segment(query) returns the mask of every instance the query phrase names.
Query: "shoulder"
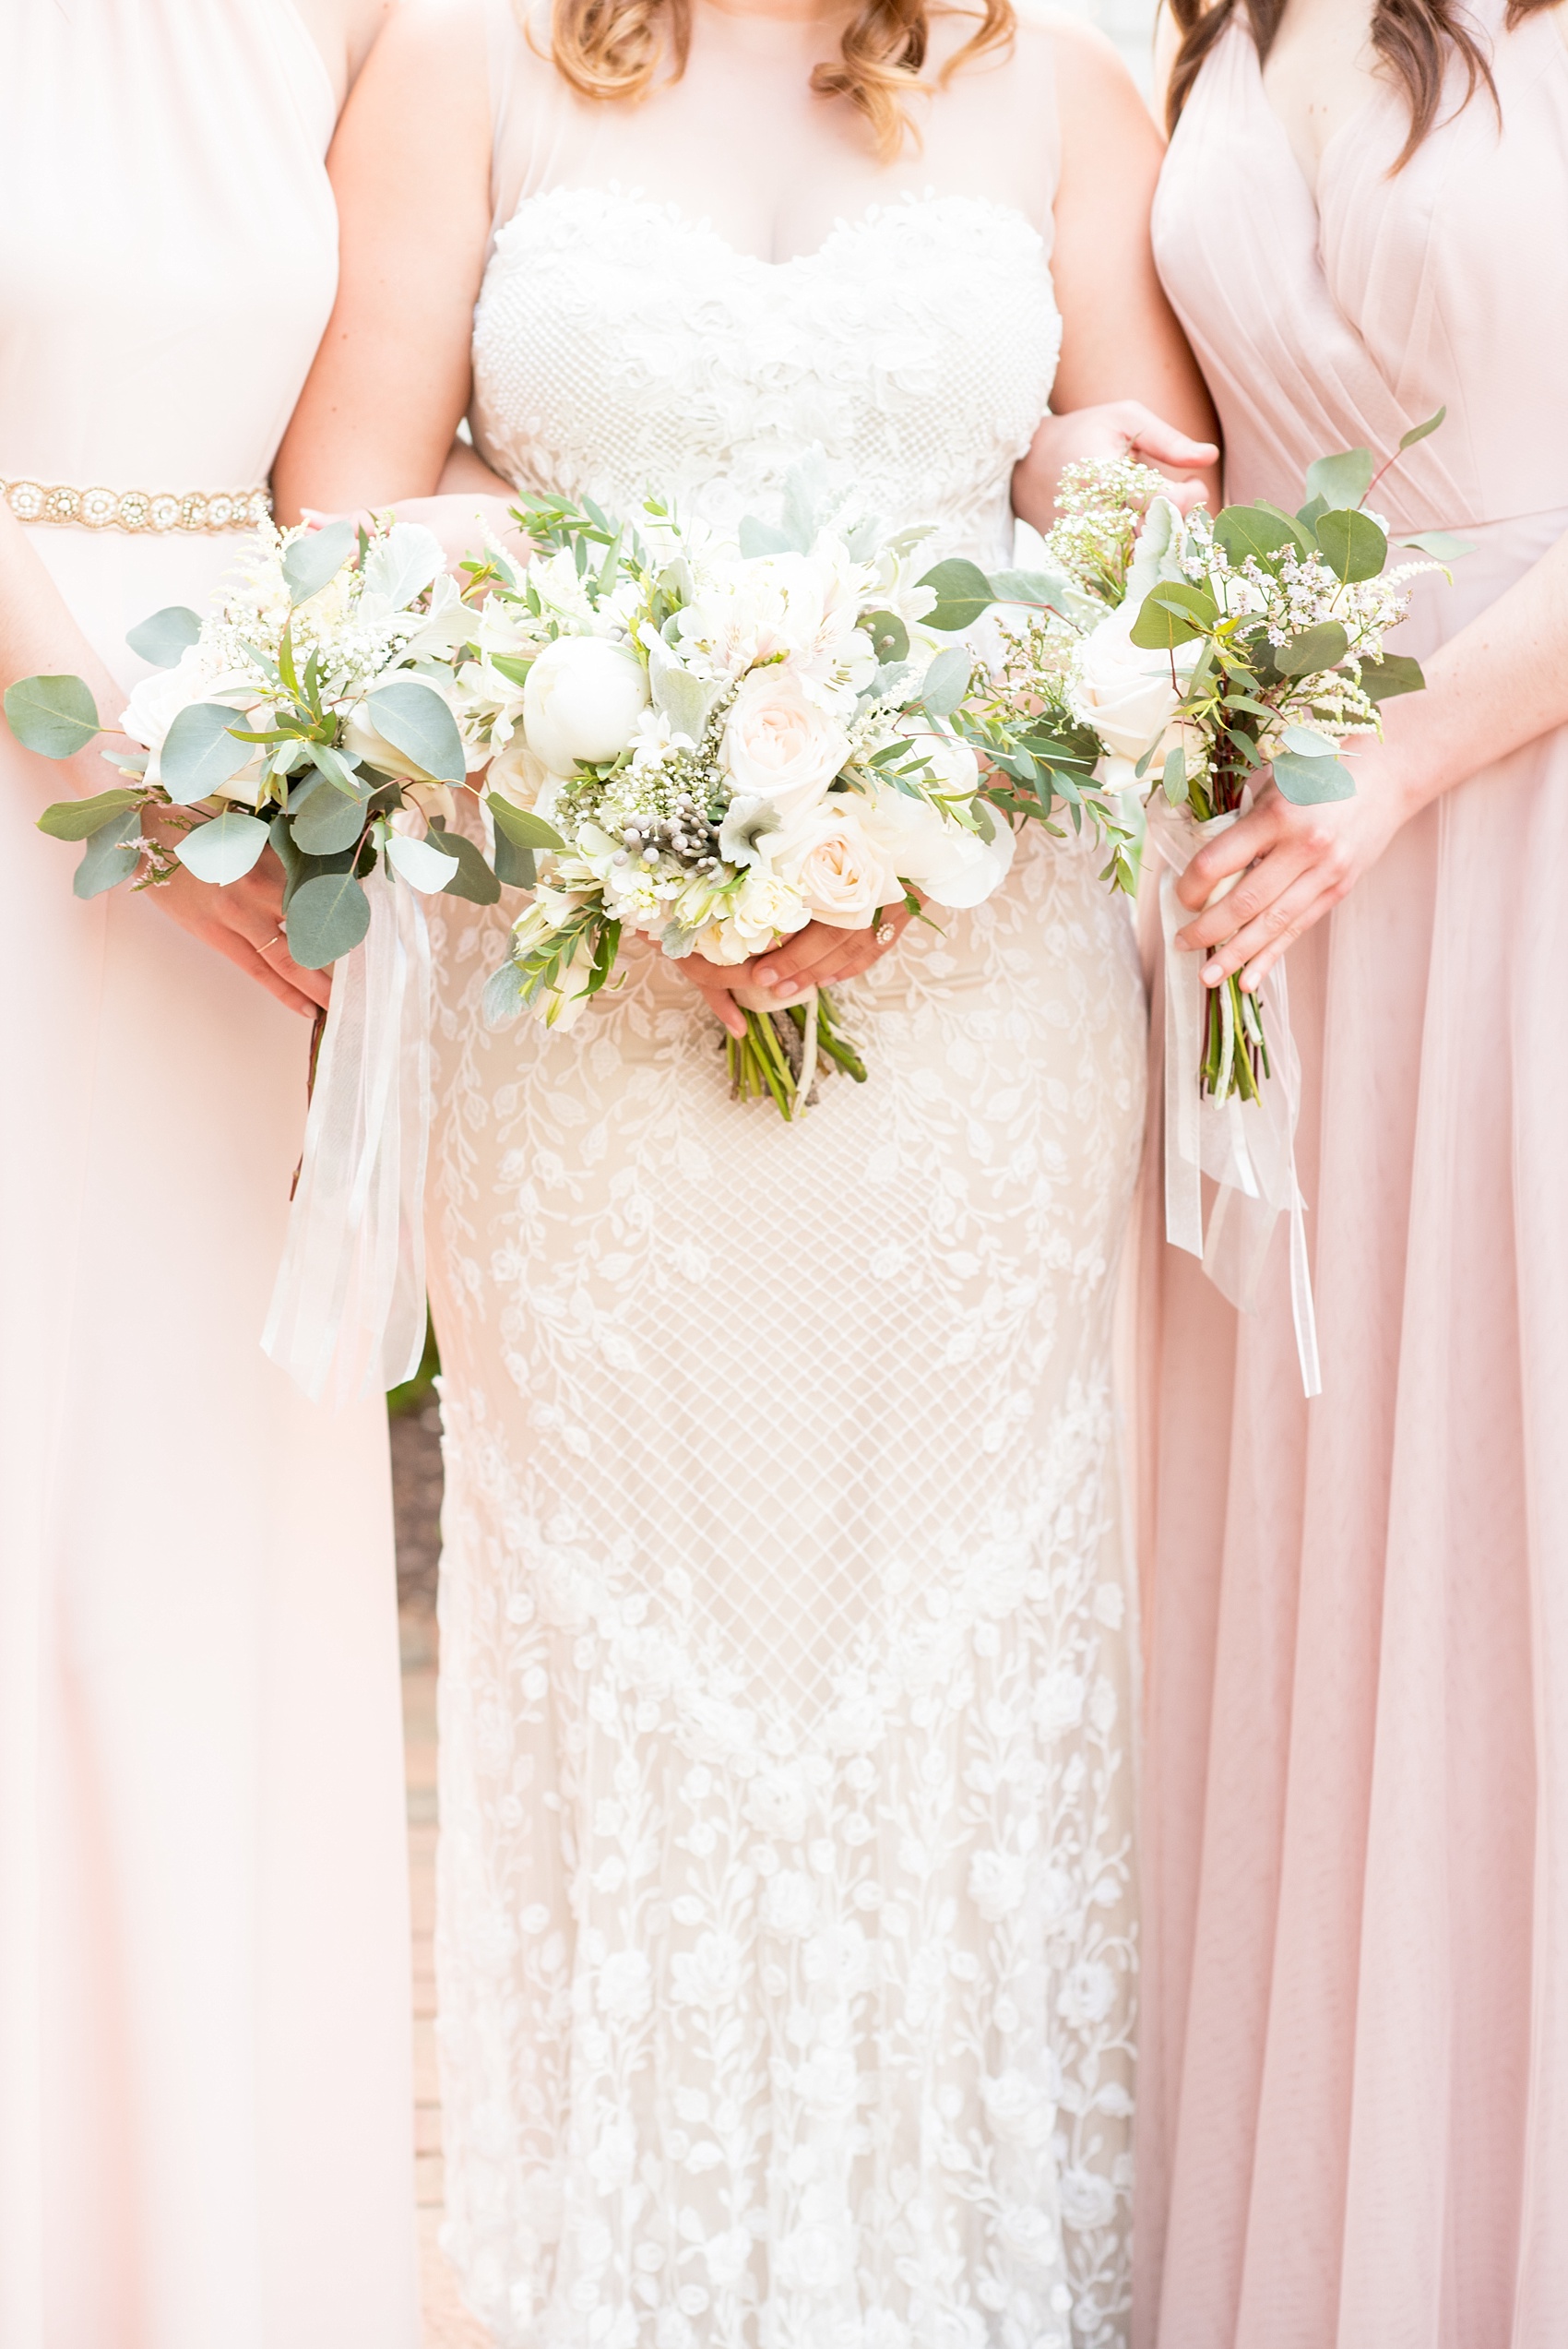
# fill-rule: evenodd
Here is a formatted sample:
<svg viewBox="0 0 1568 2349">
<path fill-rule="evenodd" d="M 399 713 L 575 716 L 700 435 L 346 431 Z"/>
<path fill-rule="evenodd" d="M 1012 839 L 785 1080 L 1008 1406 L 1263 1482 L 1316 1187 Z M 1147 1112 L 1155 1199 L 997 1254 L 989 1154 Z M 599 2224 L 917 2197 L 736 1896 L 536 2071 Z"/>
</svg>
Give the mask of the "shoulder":
<svg viewBox="0 0 1568 2349">
<path fill-rule="evenodd" d="M 1044 5 L 1044 0 L 1015 0 L 1018 22 L 1016 46 L 1021 64 L 1039 56 L 1053 81 L 1064 157 L 1074 149 L 1144 148 L 1159 137 L 1149 108 L 1118 49 L 1099 29 L 1067 9 Z"/>
</svg>

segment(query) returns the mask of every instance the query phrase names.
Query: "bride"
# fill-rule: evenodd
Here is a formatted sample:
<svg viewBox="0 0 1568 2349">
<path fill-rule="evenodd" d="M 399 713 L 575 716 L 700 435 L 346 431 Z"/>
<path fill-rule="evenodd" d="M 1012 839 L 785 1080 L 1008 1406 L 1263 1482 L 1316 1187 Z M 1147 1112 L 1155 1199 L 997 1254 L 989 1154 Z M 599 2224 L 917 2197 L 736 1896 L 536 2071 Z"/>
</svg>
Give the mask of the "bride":
<svg viewBox="0 0 1568 2349">
<path fill-rule="evenodd" d="M 441 1992 L 450 2254 L 498 2342 L 815 2344 L 1107 2344 L 1125 2338 L 1134 1962 L 1129 1616 L 1110 1388 L 1111 1296 L 1142 1131 L 1144 1008 L 1129 927 L 1087 850 L 1031 834 L 992 903 L 934 925 L 810 930 L 747 971 L 788 1002 L 812 981 L 836 981 L 873 1073 L 862 1089 L 835 1077 L 799 1127 L 729 1097 L 718 1041 L 734 974 L 642 952 L 568 1034 L 483 1029 L 478 998 L 516 911 L 434 900 L 439 989 L 433 1296 L 445 1375 Z M 277 474 L 284 508 L 377 506 L 434 492 L 464 411 L 476 446 L 446 477 L 471 543 L 476 497 L 528 483 L 625 508 L 649 488 L 720 524 L 776 507 L 790 465 L 816 451 L 839 498 L 992 566 L 1010 560 L 1014 508 L 1044 523 L 1063 455 L 1138 442 L 1180 470 L 1213 458 L 1149 411 L 1203 431 L 1205 399 L 1151 272 L 1146 226 L 1158 141 L 1105 43 L 1071 24 L 871 0 L 858 18 L 707 0 L 558 0 L 553 23 L 457 0 L 404 10 L 361 85 L 335 149 L 344 249 L 340 299 Z"/>
</svg>

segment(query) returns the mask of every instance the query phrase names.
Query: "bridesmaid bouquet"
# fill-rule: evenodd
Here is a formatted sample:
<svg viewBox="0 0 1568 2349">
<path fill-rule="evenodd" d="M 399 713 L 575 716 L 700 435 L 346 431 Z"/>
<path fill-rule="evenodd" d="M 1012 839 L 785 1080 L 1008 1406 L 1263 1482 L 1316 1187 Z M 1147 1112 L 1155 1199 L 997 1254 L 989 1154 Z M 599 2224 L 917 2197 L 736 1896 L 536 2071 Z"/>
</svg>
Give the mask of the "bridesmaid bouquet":
<svg viewBox="0 0 1568 2349">
<path fill-rule="evenodd" d="M 473 843 L 449 828 L 467 767 L 453 709 L 450 659 L 470 625 L 437 539 L 419 525 L 339 521 L 320 530 L 259 531 L 206 616 L 171 606 L 140 624 L 126 640 L 157 672 L 134 687 L 118 724 L 137 748 L 101 754 L 127 778 L 123 786 L 48 807 L 39 828 L 60 839 L 86 843 L 74 887 L 86 899 L 125 881 L 156 887 L 181 864 L 200 881 L 222 887 L 249 872 L 270 843 L 285 868 L 285 929 L 291 957 L 302 968 L 323 968 L 354 949 L 372 921 L 363 882 L 380 863 L 411 888 L 493 901 L 500 887 Z M 90 691 L 79 676 L 38 677 L 15 684 L 4 697 L 7 721 L 24 746 L 55 758 L 79 752 L 102 728 Z"/>
<path fill-rule="evenodd" d="M 1046 722 L 1027 643 L 1015 640 L 993 670 L 965 636 L 999 597 L 1032 593 L 1035 583 L 952 559 L 915 576 L 919 530 L 890 536 L 821 511 L 800 473 L 787 493 L 783 528 L 743 522 L 736 544 L 681 525 L 651 499 L 628 527 L 594 506 L 526 496 L 517 513 L 537 553 L 520 577 L 496 554 L 468 567 L 485 594 L 469 657 L 458 669 L 458 712 L 471 758 L 488 757 L 498 873 L 537 887 L 485 998 L 493 1025 L 528 1009 L 552 1026 L 569 1026 L 611 977 L 625 931 L 655 938 L 665 954 L 738 965 L 815 920 L 844 930 L 876 925 L 890 906 L 972 908 L 996 889 L 1013 861 L 1013 813 L 1050 819 L 1056 800 L 1126 836 L 1091 781 L 1099 743 L 1079 726 L 1063 742 Z M 739 1098 L 770 1097 L 787 1119 L 804 1104 L 819 1067 L 865 1077 L 824 992 L 784 1012 L 740 990 L 748 1032 L 727 1043 L 731 1083 Z"/>
<path fill-rule="evenodd" d="M 84 899 L 116 886 L 156 887 L 180 866 L 217 888 L 242 878 L 270 846 L 284 867 L 284 924 L 292 959 L 306 969 L 338 965 L 319 1046 L 285 1250 L 262 1343 L 308 1394 L 318 1395 L 334 1371 L 339 1398 L 411 1376 L 425 1341 L 422 1209 L 429 1119 L 430 952 L 422 899 L 433 891 L 493 902 L 501 884 L 479 850 L 451 823 L 468 768 L 454 709 L 453 657 L 472 626 L 434 535 L 413 524 L 337 522 L 320 530 L 257 532 L 205 617 L 180 606 L 156 613 L 127 639 L 156 671 L 134 689 L 118 724 L 137 748 L 104 753 L 126 781 L 91 798 L 52 805 L 40 821 L 46 833 L 86 843 L 74 887 Z M 27 678 L 6 694 L 6 718 L 25 746 L 55 758 L 78 753 L 101 729 L 90 691 L 78 676 Z"/>
</svg>

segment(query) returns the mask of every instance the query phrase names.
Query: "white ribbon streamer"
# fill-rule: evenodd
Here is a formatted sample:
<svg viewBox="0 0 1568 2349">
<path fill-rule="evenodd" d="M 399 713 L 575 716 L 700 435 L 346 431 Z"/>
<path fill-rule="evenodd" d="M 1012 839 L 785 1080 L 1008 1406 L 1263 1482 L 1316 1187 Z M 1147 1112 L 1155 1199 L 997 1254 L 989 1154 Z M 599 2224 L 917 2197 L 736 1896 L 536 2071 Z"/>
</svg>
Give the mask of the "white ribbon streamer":
<svg viewBox="0 0 1568 2349">
<path fill-rule="evenodd" d="M 1206 989 L 1201 980 L 1202 955 L 1176 948 L 1176 933 L 1192 917 L 1176 896 L 1176 882 L 1197 852 L 1238 819 L 1233 812 L 1199 824 L 1185 809 L 1172 808 L 1157 791 L 1149 801 L 1147 839 L 1167 867 L 1159 877 L 1165 987 L 1165 1184 L 1167 1240 L 1201 1258 L 1206 1274 L 1240 1311 L 1255 1312 L 1265 1257 L 1278 1214 L 1289 1214 L 1292 1309 L 1304 1394 L 1321 1393 L 1321 1375 L 1304 1222 L 1305 1205 L 1297 1178 L 1294 1146 L 1301 1100 L 1300 1063 L 1290 1031 L 1284 959 L 1276 961 L 1259 992 L 1271 1071 L 1255 1102 L 1212 1098 L 1200 1088 Z M 1218 1188 L 1205 1238 L 1202 1178 L 1206 1173 Z M 1228 1052 L 1243 1048 L 1241 1039 L 1229 1038 Z"/>
<path fill-rule="evenodd" d="M 425 1331 L 423 1203 L 431 1109 L 431 957 L 424 911 L 417 892 L 378 868 L 365 882 L 372 919 L 364 941 L 336 966 L 284 1252 L 262 1341 L 264 1349 L 312 1400 L 321 1396 L 330 1377 L 337 1404 L 411 1377 L 422 1354 Z"/>
</svg>

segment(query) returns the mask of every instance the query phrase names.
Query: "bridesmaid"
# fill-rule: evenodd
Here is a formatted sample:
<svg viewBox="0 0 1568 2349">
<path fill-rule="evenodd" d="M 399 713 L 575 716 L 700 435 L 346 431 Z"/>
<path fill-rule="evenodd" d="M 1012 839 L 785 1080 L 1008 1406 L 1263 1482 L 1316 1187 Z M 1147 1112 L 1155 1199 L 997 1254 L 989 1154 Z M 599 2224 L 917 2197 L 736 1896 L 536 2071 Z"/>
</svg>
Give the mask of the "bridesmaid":
<svg viewBox="0 0 1568 2349">
<path fill-rule="evenodd" d="M 1362 443 L 1380 457 L 1444 402 L 1448 420 L 1385 477 L 1372 499 L 1396 532 L 1451 526 L 1472 543 L 1453 578 L 1421 580 L 1402 644 L 1424 662 L 1429 689 L 1389 706 L 1385 743 L 1357 751 L 1355 798 L 1308 811 L 1265 793 L 1254 813 L 1191 867 L 1182 897 L 1194 914 L 1221 876 L 1252 864 L 1236 891 L 1182 934 L 1210 982 L 1237 968 L 1256 981 L 1286 948 L 1305 1087 L 1301 1174 L 1312 1210 L 1324 1393 L 1308 1407 L 1300 1389 L 1281 1240 L 1264 1311 L 1238 1321 L 1187 1257 L 1160 1249 L 1154 1289 L 1148 1865 L 1139 2223 L 1141 2349 L 1561 2349 L 1568 2331 L 1568 1117 L 1564 1101 L 1568 829 L 1568 31 L 1562 8 L 1478 0 L 1468 16 L 1433 0 L 1173 0 L 1181 31 L 1155 242 L 1164 281 L 1216 394 L 1229 453 L 1229 495 L 1296 506 L 1313 457 Z"/>
<path fill-rule="evenodd" d="M 214 900 L 191 890 L 74 900 L 71 853 L 33 829 L 46 801 L 113 780 L 91 751 L 66 771 L 24 755 L 0 727 L 0 809 L 10 996 L 0 1063 L 0 2341 L 12 2349 L 410 2349 L 417 2337 L 398 1688 L 384 1413 L 376 1398 L 336 1420 L 303 1402 L 257 1346 L 301 1133 L 313 979 L 278 948 L 279 876 Z M 323 159 L 344 89 L 380 22 L 376 0 L 62 0 L 0 10 L 0 686 L 37 668 L 89 674 L 107 715 L 137 673 L 125 629 L 166 603 L 200 604 L 238 548 L 222 505 L 185 506 L 177 530 L 127 492 L 242 494 L 261 483 L 334 297 L 337 229 Z M 89 529 L 75 491 L 109 490 L 107 525 Z"/>
</svg>

